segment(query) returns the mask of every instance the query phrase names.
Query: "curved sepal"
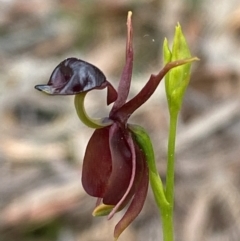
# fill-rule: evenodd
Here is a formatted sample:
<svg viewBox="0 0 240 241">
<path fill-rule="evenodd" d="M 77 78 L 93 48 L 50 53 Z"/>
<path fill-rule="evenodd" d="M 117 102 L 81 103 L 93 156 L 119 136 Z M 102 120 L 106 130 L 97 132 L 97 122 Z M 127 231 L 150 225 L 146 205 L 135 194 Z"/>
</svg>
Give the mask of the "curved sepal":
<svg viewBox="0 0 240 241">
<path fill-rule="evenodd" d="M 139 150 L 141 149 L 136 148 L 138 159 L 139 159 L 141 155 L 142 162 L 144 165 L 144 170 L 143 168 L 141 179 L 138 186 L 135 194 L 126 212 L 122 218 L 115 227 L 114 234 L 115 241 L 116 240 L 117 240 L 121 234 L 135 219 L 138 216 L 142 209 L 147 195 L 148 186 L 149 182 L 148 170 L 144 154 Z"/>
</svg>

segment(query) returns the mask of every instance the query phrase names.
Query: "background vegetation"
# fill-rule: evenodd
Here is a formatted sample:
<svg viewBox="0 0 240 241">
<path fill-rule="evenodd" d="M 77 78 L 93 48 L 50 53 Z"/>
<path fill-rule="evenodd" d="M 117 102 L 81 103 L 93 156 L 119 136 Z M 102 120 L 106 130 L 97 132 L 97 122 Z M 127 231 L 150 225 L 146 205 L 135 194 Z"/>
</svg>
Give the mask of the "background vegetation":
<svg viewBox="0 0 240 241">
<path fill-rule="evenodd" d="M 0 206 L 0 241 L 94 241 L 105 241 L 112 240 L 112 231 L 117 219 L 108 221 L 104 218 L 92 218 L 91 213 L 95 201 L 84 193 L 81 184 L 81 163 L 86 143 L 93 131 L 82 126 L 75 113 L 72 97 L 47 97 L 33 89 L 34 85 L 47 82 L 54 67 L 66 57 L 74 56 L 85 60 L 99 67 L 116 87 L 124 63 L 127 10 L 133 11 L 135 61 L 133 86 L 131 95 L 135 94 L 147 80 L 151 73 L 157 73 L 162 65 L 162 44 L 165 37 L 172 38 L 176 23 L 180 22 L 190 45 L 192 53 L 200 58 L 200 62 L 194 64 L 190 86 L 187 92 L 182 111 L 177 140 L 175 225 L 176 231 L 176 241 L 238 241 L 240 236 L 240 177 L 240 110 L 240 5 L 238 0 L 221 1 L 193 0 L 123 0 L 119 1 L 105 0 L 10 0 L 0 0 Z M 132 121 L 143 125 L 149 132 L 154 143 L 160 172 L 164 175 L 166 166 L 167 110 L 163 85 L 152 99 L 132 117 Z M 143 212 L 119 240 L 152 241 L 161 240 L 161 231 L 159 227 L 157 210 L 150 192 Z M 104 116 L 105 94 L 96 92 L 88 95 L 88 108 L 92 116 Z"/>
</svg>

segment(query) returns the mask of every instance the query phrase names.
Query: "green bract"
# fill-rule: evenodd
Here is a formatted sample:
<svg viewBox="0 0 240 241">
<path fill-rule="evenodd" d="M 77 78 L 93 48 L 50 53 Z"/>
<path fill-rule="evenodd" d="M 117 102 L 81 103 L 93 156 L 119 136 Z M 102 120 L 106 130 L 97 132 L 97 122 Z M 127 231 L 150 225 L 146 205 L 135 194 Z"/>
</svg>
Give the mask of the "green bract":
<svg viewBox="0 0 240 241">
<path fill-rule="evenodd" d="M 169 71 L 165 76 L 165 84 L 166 92 L 169 108 L 170 113 L 174 112 L 177 113 L 179 112 L 184 94 L 189 82 L 191 62 L 197 59 L 193 59 L 185 64 L 174 68 Z M 191 54 L 185 38 L 180 27 L 179 23 L 176 27 L 175 32 L 172 50 L 169 48 L 167 39 L 164 40 L 163 48 L 164 58 L 164 63 L 166 64 L 170 62 L 182 59 L 187 59 L 191 58 Z"/>
</svg>

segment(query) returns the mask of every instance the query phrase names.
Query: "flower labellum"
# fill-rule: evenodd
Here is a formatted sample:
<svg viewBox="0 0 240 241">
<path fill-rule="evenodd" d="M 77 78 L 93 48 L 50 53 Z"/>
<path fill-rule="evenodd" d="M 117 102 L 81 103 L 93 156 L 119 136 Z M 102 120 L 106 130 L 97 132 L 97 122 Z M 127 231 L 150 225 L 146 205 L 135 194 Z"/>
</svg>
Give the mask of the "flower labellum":
<svg viewBox="0 0 240 241">
<path fill-rule="evenodd" d="M 98 68 L 91 64 L 79 59 L 75 58 L 67 58 L 58 65 L 54 70 L 47 85 L 36 85 L 35 88 L 48 94 L 53 95 L 74 95 L 92 90 L 93 89 L 102 89 L 106 87 L 108 88 L 108 98 L 107 103 L 109 104 L 115 101 L 117 94 L 115 90 L 112 86 L 106 79 L 105 75 Z"/>
</svg>

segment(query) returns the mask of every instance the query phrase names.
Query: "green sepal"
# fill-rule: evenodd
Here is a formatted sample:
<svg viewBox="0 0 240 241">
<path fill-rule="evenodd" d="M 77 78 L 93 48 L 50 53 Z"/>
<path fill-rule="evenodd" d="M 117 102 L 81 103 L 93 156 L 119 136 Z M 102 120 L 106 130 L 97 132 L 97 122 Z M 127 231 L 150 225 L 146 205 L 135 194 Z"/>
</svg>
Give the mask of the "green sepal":
<svg viewBox="0 0 240 241">
<path fill-rule="evenodd" d="M 171 51 L 169 47 L 168 41 L 165 37 L 163 44 L 163 48 L 164 60 L 164 65 L 170 62 L 171 62 L 172 56 L 172 55 Z"/>
</svg>

